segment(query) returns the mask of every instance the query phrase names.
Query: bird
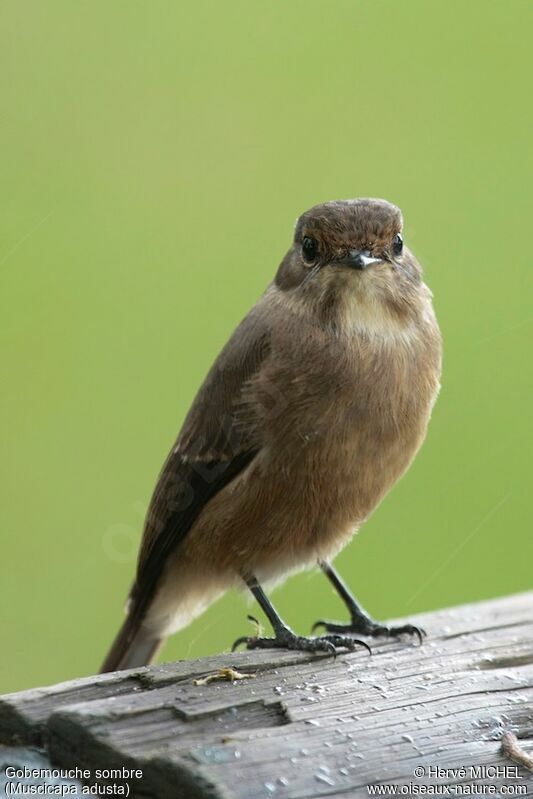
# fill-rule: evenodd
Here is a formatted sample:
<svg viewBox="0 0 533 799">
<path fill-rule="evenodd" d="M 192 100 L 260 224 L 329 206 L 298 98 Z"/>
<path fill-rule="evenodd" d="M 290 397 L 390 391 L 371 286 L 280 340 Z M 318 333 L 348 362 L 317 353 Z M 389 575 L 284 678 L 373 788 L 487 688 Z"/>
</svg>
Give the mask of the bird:
<svg viewBox="0 0 533 799">
<path fill-rule="evenodd" d="M 423 630 L 412 624 L 392 626 L 374 620 L 361 606 L 333 566 L 332 562 L 407 469 L 424 440 L 441 379 L 442 338 L 421 266 L 404 241 L 402 213 L 397 206 L 383 199 L 362 198 L 324 202 L 309 209 L 296 221 L 293 240 L 272 281 L 221 350 L 199 390 L 159 476 L 147 513 L 134 581 L 127 602 L 125 619 L 101 668 L 102 673 L 150 664 L 169 635 L 185 627 L 226 591 L 234 586 L 251 592 L 272 626 L 272 636 L 257 634 L 239 638 L 234 645 L 255 649 L 275 648 L 332 654 L 368 643 L 356 636 L 423 636 Z M 272 604 L 266 591 L 289 575 L 318 566 L 346 604 L 350 619 L 345 623 L 319 620 L 312 629 L 323 628 L 321 635 L 298 635 L 284 622 Z"/>
</svg>

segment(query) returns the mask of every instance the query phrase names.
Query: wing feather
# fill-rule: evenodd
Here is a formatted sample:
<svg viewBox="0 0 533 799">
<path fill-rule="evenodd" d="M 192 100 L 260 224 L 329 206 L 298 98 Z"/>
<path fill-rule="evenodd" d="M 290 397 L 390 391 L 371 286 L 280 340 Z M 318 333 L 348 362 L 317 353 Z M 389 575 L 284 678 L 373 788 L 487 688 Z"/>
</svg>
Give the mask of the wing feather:
<svg viewBox="0 0 533 799">
<path fill-rule="evenodd" d="M 242 471 L 253 460 L 261 446 L 254 431 L 241 420 L 240 412 L 245 388 L 270 353 L 270 329 L 263 306 L 259 302 L 237 328 L 211 368 L 200 389 L 186 418 L 181 432 L 162 469 L 148 510 L 139 557 L 136 579 L 131 592 L 130 613 L 139 618 L 146 612 L 169 554 L 182 542 L 207 502 Z"/>
</svg>

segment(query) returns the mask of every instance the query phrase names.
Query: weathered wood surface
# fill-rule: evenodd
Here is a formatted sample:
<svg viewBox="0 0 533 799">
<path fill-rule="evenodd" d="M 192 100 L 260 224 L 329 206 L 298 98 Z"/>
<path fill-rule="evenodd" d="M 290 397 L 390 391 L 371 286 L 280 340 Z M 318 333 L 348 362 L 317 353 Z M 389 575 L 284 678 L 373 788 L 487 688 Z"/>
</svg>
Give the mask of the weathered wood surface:
<svg viewBox="0 0 533 799">
<path fill-rule="evenodd" d="M 524 765 L 533 752 L 533 593 L 418 616 L 415 621 L 425 627 L 429 635 L 421 648 L 412 642 L 374 641 L 372 658 L 364 651 L 338 655 L 336 660 L 324 656 L 274 652 L 241 652 L 77 680 L 52 687 L 3 696 L 0 700 L 0 740 L 9 746 L 41 748 L 54 764 L 91 769 L 133 767 L 142 768 L 143 778 L 129 780 L 130 796 L 181 799 L 253 799 L 264 797 L 296 799 L 369 796 L 367 785 L 425 786 L 448 785 L 453 795 L 463 795 L 468 786 L 496 786 L 498 793 L 477 795 L 533 795 L 533 771 L 513 761 L 501 746 L 504 732 L 516 733 Z M 197 685 L 193 680 L 229 666 L 254 677 Z M 8 764 L 11 750 L 2 749 L 3 762 Z M 406 796 L 416 795 L 416 788 L 403 788 Z M 425 771 L 422 777 L 415 776 L 416 767 Z"/>
</svg>

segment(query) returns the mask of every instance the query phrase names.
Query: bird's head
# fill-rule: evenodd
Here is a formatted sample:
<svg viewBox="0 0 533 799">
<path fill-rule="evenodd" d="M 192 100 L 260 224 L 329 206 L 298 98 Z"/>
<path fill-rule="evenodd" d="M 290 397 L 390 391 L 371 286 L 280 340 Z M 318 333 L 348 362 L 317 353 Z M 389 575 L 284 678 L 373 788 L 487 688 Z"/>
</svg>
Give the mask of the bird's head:
<svg viewBox="0 0 533 799">
<path fill-rule="evenodd" d="M 402 214 L 398 208 L 384 199 L 356 199 L 330 202 L 315 206 L 303 214 L 297 221 L 293 244 L 279 268 L 276 279 L 279 288 L 321 307 L 326 306 L 331 316 L 337 308 L 349 306 L 367 313 L 386 311 L 396 315 L 406 312 L 415 302 L 422 282 L 421 269 L 414 256 L 404 244 L 402 229 Z"/>
</svg>

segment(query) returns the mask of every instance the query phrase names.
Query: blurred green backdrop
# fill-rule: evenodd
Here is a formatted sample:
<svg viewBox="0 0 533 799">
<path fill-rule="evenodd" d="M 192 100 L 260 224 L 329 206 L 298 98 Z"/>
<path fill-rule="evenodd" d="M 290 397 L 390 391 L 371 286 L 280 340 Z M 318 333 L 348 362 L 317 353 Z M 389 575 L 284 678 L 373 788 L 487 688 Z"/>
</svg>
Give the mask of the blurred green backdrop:
<svg viewBox="0 0 533 799">
<path fill-rule="evenodd" d="M 269 281 L 290 242 L 294 220 L 308 206 L 327 199 L 369 195 L 386 197 L 403 207 L 406 238 L 424 264 L 446 341 L 443 387 L 426 443 L 416 463 L 337 562 L 364 604 L 380 618 L 531 588 L 532 554 L 529 502 L 531 370 L 531 184 L 530 140 L 531 6 L 530 1 L 304 0 L 268 4 L 243 0 L 180 2 L 4 2 L 0 5 L 1 111 L 0 315 L 3 379 L 0 422 L 1 468 L 2 648 L 0 690 L 13 690 L 95 672 L 120 622 L 146 506 L 158 472 L 201 379 L 226 338 Z M 164 660 L 221 651 L 249 629 L 242 597 L 230 594 L 167 645 Z M 293 577 L 275 596 L 281 613 L 301 631 L 320 615 L 342 616 L 341 606 L 320 574 Z"/>
</svg>

